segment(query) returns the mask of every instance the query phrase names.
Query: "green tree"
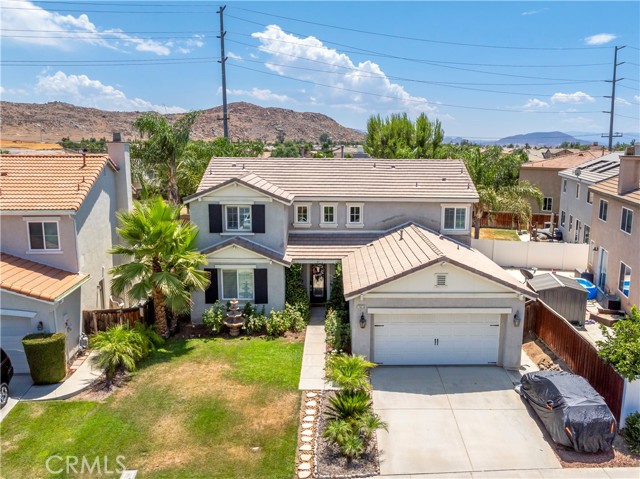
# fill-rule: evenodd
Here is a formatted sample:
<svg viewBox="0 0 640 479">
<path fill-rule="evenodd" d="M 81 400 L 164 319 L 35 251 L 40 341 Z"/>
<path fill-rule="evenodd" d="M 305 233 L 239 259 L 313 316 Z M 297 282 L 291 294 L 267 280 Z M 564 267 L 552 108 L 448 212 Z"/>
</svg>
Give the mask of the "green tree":
<svg viewBox="0 0 640 479">
<path fill-rule="evenodd" d="M 113 275 L 112 288 L 115 294 L 125 294 L 136 300 L 146 300 L 153 297 L 156 323 L 159 333 L 165 337 L 168 331 L 167 308 L 176 313 L 188 311 L 191 303 L 190 294 L 193 290 L 205 288 L 208 282 L 207 273 L 197 267 L 207 264 L 206 256 L 197 251 L 195 243 L 198 228 L 179 219 L 180 207 L 172 205 L 157 197 L 145 203 L 135 202 L 133 211 L 127 211 L 117 214 L 121 226 L 116 229 L 124 244 L 113 247 L 109 252 L 131 258 L 130 262 L 113 267 L 109 272 Z"/>
<path fill-rule="evenodd" d="M 189 140 L 191 129 L 199 113 L 195 111 L 185 114 L 171 125 L 164 116 L 154 112 L 145 113 L 136 119 L 133 125 L 143 139 L 133 150 L 134 156 L 153 172 L 155 178 L 162 179 L 161 191 L 166 194 L 167 200 L 174 204 L 180 204 L 180 196 L 177 181 L 177 163 Z M 136 178 L 140 180 L 145 178 Z"/>
<path fill-rule="evenodd" d="M 300 146 L 292 141 L 285 141 L 287 142 L 277 144 L 273 149 L 271 153 L 271 157 L 283 158 L 296 157 L 300 157 Z"/>
<path fill-rule="evenodd" d="M 636 380 L 640 378 L 640 312 L 635 304 L 631 310 L 631 314 L 629 318 L 625 320 L 617 321 L 611 329 L 601 326 L 602 333 L 605 339 L 597 342 L 599 356 L 612 365 L 620 375 L 630 381 Z"/>
<path fill-rule="evenodd" d="M 438 119 L 432 123 L 424 113 L 420 114 L 414 124 L 408 117 L 406 113 L 393 114 L 389 117 L 382 119 L 379 115 L 371 116 L 367 123 L 367 133 L 365 139 L 365 151 L 375 158 L 438 158 L 439 150 L 444 138 L 444 132 Z"/>
</svg>

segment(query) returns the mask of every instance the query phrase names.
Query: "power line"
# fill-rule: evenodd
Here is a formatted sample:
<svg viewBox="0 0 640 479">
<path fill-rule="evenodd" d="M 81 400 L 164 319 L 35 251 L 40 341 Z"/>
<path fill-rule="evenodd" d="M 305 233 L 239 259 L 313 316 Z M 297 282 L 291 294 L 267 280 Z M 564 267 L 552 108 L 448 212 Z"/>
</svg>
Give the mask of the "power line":
<svg viewBox="0 0 640 479">
<path fill-rule="evenodd" d="M 152 14 L 191 14 L 195 13 L 199 14 L 208 13 L 214 13 L 211 9 L 206 10 L 192 11 L 183 10 L 163 11 L 139 10 L 141 11 L 117 10 L 98 10 L 76 9 L 60 9 L 56 8 L 55 11 L 58 12 L 90 13 L 126 14 L 145 14 L 143 15 Z M 8 10 L 37 11 L 41 11 L 44 9 L 39 7 L 34 8 L 30 7 L 12 7 L 2 6 L 3 9 Z"/>
</svg>

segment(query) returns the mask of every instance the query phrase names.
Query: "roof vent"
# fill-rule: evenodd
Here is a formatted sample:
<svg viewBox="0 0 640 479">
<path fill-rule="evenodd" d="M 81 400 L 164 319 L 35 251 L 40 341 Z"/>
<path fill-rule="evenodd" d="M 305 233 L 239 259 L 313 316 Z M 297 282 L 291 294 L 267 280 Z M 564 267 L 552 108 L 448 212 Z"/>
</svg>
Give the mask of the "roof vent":
<svg viewBox="0 0 640 479">
<path fill-rule="evenodd" d="M 446 181 L 446 177 L 444 177 L 443 176 L 442 181 Z"/>
<path fill-rule="evenodd" d="M 581 169 L 582 170 L 579 166 L 578 168 L 576 168 L 574 172 L 576 177 L 580 177 L 581 173 Z"/>
<path fill-rule="evenodd" d="M 391 169 L 395 169 L 397 167 L 395 165 L 391 165 Z"/>
<path fill-rule="evenodd" d="M 373 166 L 373 168 L 376 168 L 376 164 L 374 161 Z"/>
<path fill-rule="evenodd" d="M 436 286 L 439 287 L 447 286 L 446 279 L 447 275 L 445 274 L 440 274 L 440 273 L 435 275 L 436 277 Z"/>
</svg>

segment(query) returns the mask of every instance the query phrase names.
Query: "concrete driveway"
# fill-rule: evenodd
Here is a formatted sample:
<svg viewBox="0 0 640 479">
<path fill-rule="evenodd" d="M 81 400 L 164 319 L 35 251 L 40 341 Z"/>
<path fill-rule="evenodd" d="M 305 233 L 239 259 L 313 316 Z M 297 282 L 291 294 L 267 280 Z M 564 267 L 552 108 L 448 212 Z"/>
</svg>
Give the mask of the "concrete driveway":
<svg viewBox="0 0 640 479">
<path fill-rule="evenodd" d="M 12 379 L 9 386 L 9 398 L 7 403 L 0 411 L 0 422 L 4 419 L 25 394 L 32 386 L 33 382 L 29 374 L 15 374 Z"/>
<path fill-rule="evenodd" d="M 380 452 L 380 467 L 382 475 L 414 474 L 536 469 L 556 469 L 562 467 L 524 403 L 513 389 L 513 384 L 506 371 L 498 367 L 446 367 L 378 367 L 372 371 L 374 409 L 388 424 L 388 431 L 378 430 L 378 445 Z"/>
</svg>

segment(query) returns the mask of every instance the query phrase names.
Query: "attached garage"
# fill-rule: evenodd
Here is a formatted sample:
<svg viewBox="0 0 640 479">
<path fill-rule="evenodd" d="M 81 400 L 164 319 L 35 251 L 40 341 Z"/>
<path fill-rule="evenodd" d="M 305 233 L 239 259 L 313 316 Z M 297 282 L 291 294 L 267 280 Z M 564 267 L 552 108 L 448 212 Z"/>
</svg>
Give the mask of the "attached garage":
<svg viewBox="0 0 640 479">
<path fill-rule="evenodd" d="M 15 311 L 10 311 L 2 310 L 0 317 L 0 335 L 2 348 L 10 356 L 15 374 L 29 374 L 29 369 L 21 341 L 24 336 L 34 333 L 31 323 L 31 319 L 36 313 L 31 313 Z"/>
</svg>

